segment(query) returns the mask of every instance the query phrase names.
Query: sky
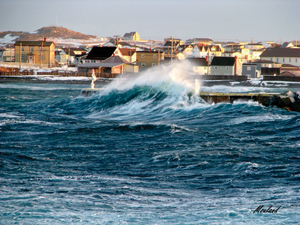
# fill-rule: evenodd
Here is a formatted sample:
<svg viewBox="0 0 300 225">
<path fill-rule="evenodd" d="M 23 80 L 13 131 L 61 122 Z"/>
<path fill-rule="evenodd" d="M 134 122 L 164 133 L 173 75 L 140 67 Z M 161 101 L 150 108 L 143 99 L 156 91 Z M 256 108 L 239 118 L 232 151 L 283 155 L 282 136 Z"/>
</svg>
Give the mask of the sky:
<svg viewBox="0 0 300 225">
<path fill-rule="evenodd" d="M 162 40 L 168 37 L 180 38 L 184 41 L 191 38 L 210 38 L 216 41 L 245 41 L 249 42 L 268 41 L 282 42 L 300 39 L 300 31 L 299 27 L 300 17 L 300 0 L 0 0 L 0 31 L 23 31 L 32 32 L 46 26 L 57 26 L 67 28 L 71 30 L 100 37 L 111 37 L 116 35 L 123 36 L 126 32 L 137 31 L 141 39 Z"/>
</svg>

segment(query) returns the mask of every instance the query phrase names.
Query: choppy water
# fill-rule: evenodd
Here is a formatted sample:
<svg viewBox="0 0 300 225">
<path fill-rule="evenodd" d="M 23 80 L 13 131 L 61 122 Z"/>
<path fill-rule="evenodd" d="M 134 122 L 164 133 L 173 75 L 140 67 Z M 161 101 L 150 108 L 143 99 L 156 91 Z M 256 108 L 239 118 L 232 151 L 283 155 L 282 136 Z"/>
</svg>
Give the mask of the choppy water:
<svg viewBox="0 0 300 225">
<path fill-rule="evenodd" d="M 87 98 L 80 96 L 81 85 L 7 83 L 0 86 L 0 224 L 244 224 L 297 224 L 300 220 L 299 168 L 300 156 L 300 114 L 276 108 L 266 108 L 256 103 L 246 102 L 227 103 L 208 105 L 196 95 L 188 97 L 192 86 L 169 75 L 159 79 L 159 76 L 147 74 L 134 82 L 112 82 L 105 91 Z M 201 88 L 206 91 L 262 91 L 258 88 L 248 88 L 215 86 Z M 252 213 L 259 205 L 281 207 L 277 213 L 271 214 Z M 272 92 L 277 90 L 263 89 Z"/>
</svg>

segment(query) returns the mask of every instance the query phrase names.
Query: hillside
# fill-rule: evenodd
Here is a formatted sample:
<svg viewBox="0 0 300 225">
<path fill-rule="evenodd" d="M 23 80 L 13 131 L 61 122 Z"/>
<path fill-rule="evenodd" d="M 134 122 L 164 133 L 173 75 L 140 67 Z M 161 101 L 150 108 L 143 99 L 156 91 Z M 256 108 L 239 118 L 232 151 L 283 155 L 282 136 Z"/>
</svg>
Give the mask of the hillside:
<svg viewBox="0 0 300 225">
<path fill-rule="evenodd" d="M 65 39 L 84 39 L 97 38 L 97 36 L 91 35 L 86 35 L 79 32 L 77 32 L 70 30 L 66 28 L 53 26 L 48 26 L 50 27 L 44 27 L 37 30 L 32 33 L 19 31 L 10 31 L 0 32 L 0 38 L 4 38 L 6 35 L 10 35 L 12 37 L 12 41 L 25 40 L 30 40 L 34 41 L 35 40 L 39 40 L 44 37 L 48 39 L 58 39 L 56 38 Z"/>
</svg>

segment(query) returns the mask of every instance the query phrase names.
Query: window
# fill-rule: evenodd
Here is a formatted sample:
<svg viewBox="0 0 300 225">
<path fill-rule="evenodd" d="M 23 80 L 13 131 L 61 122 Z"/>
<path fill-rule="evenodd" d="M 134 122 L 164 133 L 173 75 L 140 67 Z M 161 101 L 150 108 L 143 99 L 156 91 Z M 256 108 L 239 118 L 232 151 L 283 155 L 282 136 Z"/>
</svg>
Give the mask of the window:
<svg viewBox="0 0 300 225">
<path fill-rule="evenodd" d="M 295 60 L 296 64 L 297 62 L 297 57 Z"/>
<path fill-rule="evenodd" d="M 156 66 L 156 63 L 152 63 L 152 67 Z"/>
<path fill-rule="evenodd" d="M 44 55 L 40 55 L 42 56 L 39 56 L 40 61 L 43 61 L 44 59 Z"/>
<path fill-rule="evenodd" d="M 155 54 L 154 53 L 153 58 L 156 58 L 158 56 Z"/>
<path fill-rule="evenodd" d="M 44 47 L 40 47 L 40 52 L 44 51 Z"/>
<path fill-rule="evenodd" d="M 23 52 L 25 51 L 25 47 L 23 45 L 21 48 L 22 53 Z"/>
<path fill-rule="evenodd" d="M 283 58 L 283 62 L 285 62 L 285 58 Z"/>
<path fill-rule="evenodd" d="M 21 56 L 21 62 L 25 62 L 25 55 L 23 53 Z"/>
<path fill-rule="evenodd" d="M 143 58 L 146 56 L 143 54 L 140 56 Z"/>
<path fill-rule="evenodd" d="M 141 63 L 141 67 L 146 67 L 146 63 Z"/>
<path fill-rule="evenodd" d="M 34 52 L 34 47 L 32 45 L 30 48 L 30 52 Z"/>
<path fill-rule="evenodd" d="M 215 69 L 218 69 L 217 65 L 216 67 L 215 65 Z"/>
<path fill-rule="evenodd" d="M 290 57 L 289 62 L 291 62 L 291 58 Z"/>
<path fill-rule="evenodd" d="M 247 66 L 247 70 L 250 71 L 251 70 L 251 66 Z"/>
<path fill-rule="evenodd" d="M 229 67 L 227 65 L 226 70 L 229 70 Z"/>
</svg>

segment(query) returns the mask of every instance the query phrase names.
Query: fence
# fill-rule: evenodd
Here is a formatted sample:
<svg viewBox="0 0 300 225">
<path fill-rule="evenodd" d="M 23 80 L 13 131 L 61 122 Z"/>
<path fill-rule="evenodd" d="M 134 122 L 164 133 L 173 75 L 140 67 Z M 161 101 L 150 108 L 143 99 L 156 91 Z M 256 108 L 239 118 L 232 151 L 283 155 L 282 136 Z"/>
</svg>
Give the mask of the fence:
<svg viewBox="0 0 300 225">
<path fill-rule="evenodd" d="M 263 78 L 264 81 L 285 81 L 300 82 L 300 77 L 298 76 L 270 76 L 264 75 Z"/>
<path fill-rule="evenodd" d="M 58 71 L 44 72 L 39 72 L 35 73 L 32 71 L 13 72 L 0 71 L 0 76 L 14 76 L 33 75 L 49 75 L 65 77 L 91 77 L 91 73 L 85 72 L 62 72 Z M 118 74 L 104 73 L 95 73 L 96 77 L 101 78 L 114 78 L 118 76 Z"/>
</svg>

